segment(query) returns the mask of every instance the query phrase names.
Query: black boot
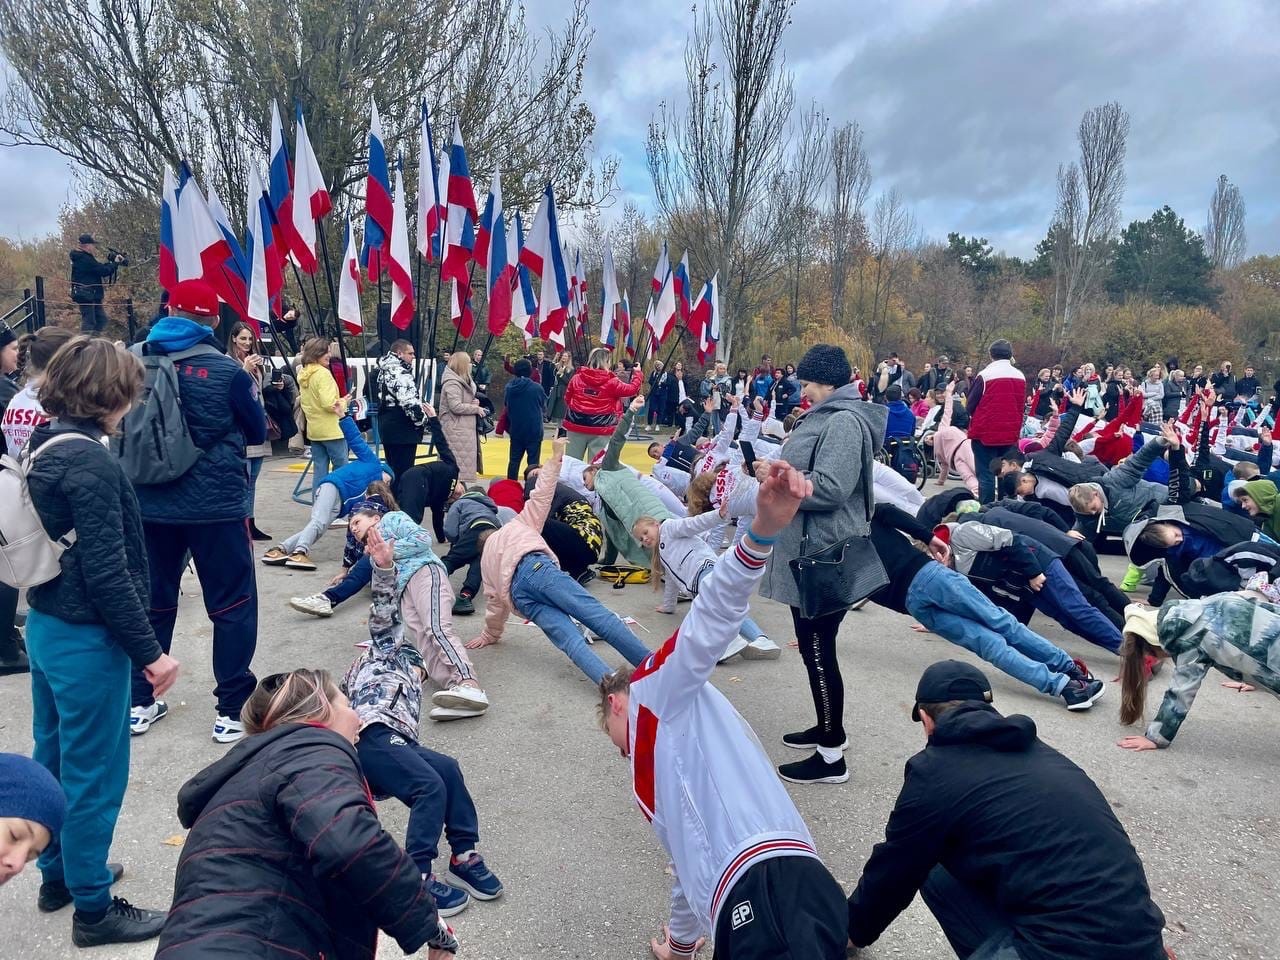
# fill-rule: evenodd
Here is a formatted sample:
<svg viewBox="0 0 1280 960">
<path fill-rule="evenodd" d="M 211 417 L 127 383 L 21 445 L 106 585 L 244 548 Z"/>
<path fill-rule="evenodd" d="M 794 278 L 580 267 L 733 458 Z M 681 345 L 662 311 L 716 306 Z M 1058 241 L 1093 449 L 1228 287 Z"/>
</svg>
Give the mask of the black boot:
<svg viewBox="0 0 1280 960">
<path fill-rule="evenodd" d="M 252 540 L 258 542 L 268 541 L 272 539 L 270 535 L 257 528 L 254 516 L 249 518 L 249 526 Z"/>
<path fill-rule="evenodd" d="M 21 635 L 16 627 L 10 627 L 7 634 L 0 635 L 0 676 L 27 673 L 30 669 L 29 661 L 23 647 Z"/>
</svg>

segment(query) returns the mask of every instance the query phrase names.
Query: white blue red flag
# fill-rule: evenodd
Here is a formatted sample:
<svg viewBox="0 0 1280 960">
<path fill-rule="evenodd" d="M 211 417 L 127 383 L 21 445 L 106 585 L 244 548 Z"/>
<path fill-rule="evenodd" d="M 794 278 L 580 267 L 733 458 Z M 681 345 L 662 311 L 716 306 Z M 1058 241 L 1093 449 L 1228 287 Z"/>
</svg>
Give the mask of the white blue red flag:
<svg viewBox="0 0 1280 960">
<path fill-rule="evenodd" d="M 660 255 L 655 267 L 652 279 L 652 289 L 655 296 L 659 294 L 666 279 L 671 270 L 669 260 L 667 242 L 664 240 L 662 244 Z"/>
<path fill-rule="evenodd" d="M 600 334 L 599 339 L 602 344 L 614 346 L 617 340 L 614 334 L 617 326 L 616 309 L 622 302 L 618 287 L 611 246 L 607 241 L 603 253 L 602 276 L 602 304 Z"/>
<path fill-rule="evenodd" d="M 389 254 L 389 239 L 394 218 L 389 173 L 380 118 L 375 104 L 371 103 L 371 121 L 368 142 L 368 156 L 366 186 L 366 216 L 361 254 L 361 261 L 371 282 L 376 281 L 386 267 L 386 260 Z"/>
<path fill-rule="evenodd" d="M 690 314 L 689 329 L 698 347 L 699 363 L 705 363 L 708 358 L 714 355 L 720 334 L 718 286 L 718 272 L 704 287 L 693 306 Z"/>
<path fill-rule="evenodd" d="M 303 245 L 294 228 L 293 205 L 293 179 L 294 173 L 277 104 L 273 100 L 272 107 L 268 180 L 268 188 L 273 214 L 280 227 L 280 235 L 276 254 L 283 260 Z M 301 261 L 295 256 L 295 262 Z"/>
<path fill-rule="evenodd" d="M 548 182 L 527 239 L 521 250 L 520 263 L 539 275 L 541 281 L 538 299 L 537 328 L 538 336 L 556 343 L 557 334 L 562 345 L 569 298 L 568 279 L 561 246 L 552 185 Z"/>
<path fill-rule="evenodd" d="M 173 223 L 174 250 L 177 280 L 201 279 L 212 286 L 222 300 L 243 316 L 245 308 L 245 281 L 227 238 L 217 223 L 185 159 L 180 170 L 178 193 L 178 207 Z"/>
<path fill-rule="evenodd" d="M 409 243 L 402 168 L 402 163 L 398 162 L 395 177 L 395 191 L 393 195 L 393 218 L 387 263 L 387 269 L 391 284 L 391 322 L 398 330 L 406 330 L 413 321 L 415 308 L 413 283 L 411 271 L 411 253 Z"/>
<path fill-rule="evenodd" d="M 471 304 L 471 292 L 469 284 L 462 287 L 465 292 L 465 297 L 460 297 L 460 285 L 455 278 L 451 283 L 451 319 L 459 337 L 463 340 L 469 340 L 474 332 L 474 316 Z"/>
<path fill-rule="evenodd" d="M 332 208 L 332 202 L 307 131 L 300 104 L 296 104 L 295 114 L 296 127 L 292 214 L 292 226 L 297 242 L 290 250 L 300 269 L 307 274 L 313 274 L 318 266 L 316 231 L 316 221 L 328 214 Z"/>
<path fill-rule="evenodd" d="M 528 267 L 520 262 L 524 241 L 524 233 L 520 214 L 517 210 L 514 219 L 515 229 L 508 237 L 508 263 L 515 265 L 516 282 L 512 302 L 512 311 L 510 322 L 520 329 L 527 343 L 536 338 L 536 320 L 538 308 Z"/>
<path fill-rule="evenodd" d="M 235 274 L 247 283 L 248 273 L 248 262 L 244 249 L 240 243 L 236 231 L 232 226 L 225 206 L 222 202 L 214 186 L 210 184 L 207 202 L 208 209 L 226 240 L 231 251 Z"/>
<path fill-rule="evenodd" d="M 674 290 L 678 312 L 678 322 L 683 322 L 687 327 L 691 307 L 690 300 L 691 296 L 688 254 L 686 250 L 673 272 Z"/>
<path fill-rule="evenodd" d="M 477 219 L 475 196 L 459 125 L 455 120 L 453 142 L 450 150 L 447 193 L 447 219 L 445 237 L 446 244 L 441 271 L 442 279 L 453 278 L 469 288 L 470 282 L 469 265 L 476 260 L 475 224 Z"/>
<path fill-rule="evenodd" d="M 485 265 L 488 284 L 488 310 L 487 325 L 489 333 L 495 337 L 501 335 L 512 318 L 513 288 L 517 280 L 514 261 L 510 258 L 505 226 L 502 193 L 499 172 L 495 169 L 482 221 L 485 226 L 486 241 L 486 258 Z"/>
<path fill-rule="evenodd" d="M 174 244 L 174 218 L 177 212 L 178 198 L 176 185 L 171 170 L 166 166 L 164 171 L 161 202 L 158 259 L 158 282 L 162 289 L 172 294 L 178 280 Z"/>
<path fill-rule="evenodd" d="M 619 311 L 619 326 L 628 359 L 634 359 L 636 353 L 631 321 L 631 315 L 628 292 L 624 291 Z"/>
<path fill-rule="evenodd" d="M 264 192 L 256 164 L 250 164 L 247 200 L 246 256 L 249 272 L 247 289 L 245 319 L 255 329 L 255 335 L 260 336 L 264 326 L 269 329 L 271 306 L 279 296 L 283 281 L 280 255 L 275 246 L 272 209 L 269 195 Z"/>
<path fill-rule="evenodd" d="M 647 318 L 652 334 L 652 349 L 658 348 L 676 325 L 677 304 L 674 289 L 674 278 L 669 272 Z"/>
<path fill-rule="evenodd" d="M 363 333 L 360 297 L 361 287 L 361 275 L 356 242 L 349 217 L 347 218 L 344 239 L 344 253 L 340 272 L 337 311 L 338 317 L 346 331 L 353 335 L 359 335 Z"/>
<path fill-rule="evenodd" d="M 440 257 L 440 229 L 444 219 L 444 209 L 440 192 L 440 172 L 437 162 L 426 100 L 421 103 L 421 113 L 417 205 L 417 249 L 420 255 L 430 263 Z"/>
</svg>

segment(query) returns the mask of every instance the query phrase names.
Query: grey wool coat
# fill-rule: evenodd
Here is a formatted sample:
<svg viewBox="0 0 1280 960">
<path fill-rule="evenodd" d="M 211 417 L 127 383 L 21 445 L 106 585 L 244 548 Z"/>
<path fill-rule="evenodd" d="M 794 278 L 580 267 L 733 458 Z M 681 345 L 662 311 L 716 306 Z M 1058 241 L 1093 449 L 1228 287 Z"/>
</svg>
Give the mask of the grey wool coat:
<svg viewBox="0 0 1280 960">
<path fill-rule="evenodd" d="M 818 452 L 810 476 L 815 492 L 803 502 L 795 519 L 778 537 L 759 590 L 761 596 L 795 607 L 800 605 L 800 595 L 788 562 L 800 555 L 804 518 L 809 517 L 809 554 L 852 536 L 867 536 L 870 531 L 870 517 L 874 510 L 873 461 L 883 445 L 887 418 L 887 407 L 862 400 L 855 385 L 846 385 L 836 390 L 827 400 L 809 410 L 795 427 L 781 449 L 781 458 L 799 469 L 807 471 L 816 446 Z"/>
</svg>

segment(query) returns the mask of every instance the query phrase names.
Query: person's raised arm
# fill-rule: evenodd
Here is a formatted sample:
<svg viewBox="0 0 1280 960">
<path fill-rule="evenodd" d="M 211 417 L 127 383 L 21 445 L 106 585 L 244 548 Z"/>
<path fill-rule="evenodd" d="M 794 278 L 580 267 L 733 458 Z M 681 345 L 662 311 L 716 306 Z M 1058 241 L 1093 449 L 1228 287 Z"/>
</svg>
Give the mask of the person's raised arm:
<svg viewBox="0 0 1280 960">
<path fill-rule="evenodd" d="M 558 482 L 568 441 L 567 438 L 557 437 L 552 441 L 552 456 L 541 465 L 533 492 L 518 517 L 538 533 L 542 531 L 554 500 L 556 486 Z"/>
<path fill-rule="evenodd" d="M 1141 448 L 1109 472 L 1111 479 L 1125 489 L 1130 489 L 1136 486 L 1153 463 L 1162 456 L 1168 444 L 1167 440 L 1162 436 L 1146 440 Z"/>
<path fill-rule="evenodd" d="M 1084 412 L 1083 405 L 1085 398 L 1085 390 L 1077 387 L 1071 394 L 1066 412 L 1060 416 L 1057 429 L 1046 447 L 1046 452 L 1061 456 L 1067 444 L 1071 439 L 1078 416 Z"/>
<path fill-rule="evenodd" d="M 608 471 L 620 469 L 621 463 L 620 458 L 628 435 L 637 415 L 644 407 L 645 402 L 643 397 L 636 396 L 628 406 L 621 418 L 611 438 L 600 466 L 601 470 Z"/>
<path fill-rule="evenodd" d="M 748 612 L 749 599 L 763 573 L 772 545 L 780 532 L 792 522 L 801 503 L 813 488 L 802 472 L 782 461 L 771 461 L 757 497 L 757 511 L 746 537 L 716 562 L 715 567 L 701 578 L 698 594 L 677 634 L 638 668 L 632 683 L 645 681 L 649 687 L 644 701 L 661 718 L 671 718 L 688 708 L 698 690 L 705 684 Z"/>
</svg>

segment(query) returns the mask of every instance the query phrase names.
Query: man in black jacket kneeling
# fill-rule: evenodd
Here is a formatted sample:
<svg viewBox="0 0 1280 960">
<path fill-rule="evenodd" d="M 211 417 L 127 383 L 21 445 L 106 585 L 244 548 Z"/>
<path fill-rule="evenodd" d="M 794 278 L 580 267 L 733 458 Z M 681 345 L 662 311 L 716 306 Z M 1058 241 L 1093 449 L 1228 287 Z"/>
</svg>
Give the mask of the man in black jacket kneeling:
<svg viewBox="0 0 1280 960">
<path fill-rule="evenodd" d="M 1003 717 L 991 706 L 992 692 L 985 674 L 969 664 L 947 659 L 928 667 L 918 685 L 912 719 L 923 723 L 928 745 L 907 762 L 904 785 L 886 828 L 886 839 L 875 847 L 849 903 L 849 938 L 856 948 L 872 944 L 919 892 L 959 957 L 969 960 L 1164 960 L 1163 915 L 1153 902 L 1141 861 L 1102 793 L 1080 768 L 1037 738 L 1034 722 L 1026 716 Z"/>
</svg>

